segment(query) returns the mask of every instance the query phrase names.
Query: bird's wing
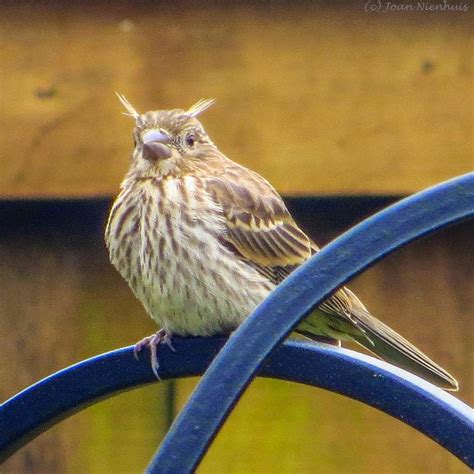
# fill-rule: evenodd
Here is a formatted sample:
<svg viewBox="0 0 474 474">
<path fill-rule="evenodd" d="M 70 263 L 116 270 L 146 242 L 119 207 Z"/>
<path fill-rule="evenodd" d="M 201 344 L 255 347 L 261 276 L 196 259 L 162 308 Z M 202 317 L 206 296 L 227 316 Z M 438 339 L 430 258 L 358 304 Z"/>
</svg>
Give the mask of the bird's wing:
<svg viewBox="0 0 474 474">
<path fill-rule="evenodd" d="M 224 171 L 218 176 L 209 177 L 205 180 L 207 191 L 223 210 L 227 230 L 221 237 L 227 247 L 274 283 L 278 284 L 319 249 L 297 225 L 279 195 L 269 183 L 259 175 L 239 166 L 230 173 Z M 325 312 L 340 317 L 354 323 L 351 313 L 353 299 L 343 288 L 321 304 L 320 309 Z"/>
<path fill-rule="evenodd" d="M 215 201 L 222 207 L 226 225 L 226 232 L 222 237 L 229 246 L 234 249 L 243 258 L 254 264 L 264 267 L 279 267 L 293 269 L 310 257 L 312 253 L 310 240 L 294 221 L 281 198 L 271 186 L 263 178 L 246 170 L 239 179 L 232 180 L 224 175 L 210 178 L 206 180 L 207 189 Z"/>
</svg>

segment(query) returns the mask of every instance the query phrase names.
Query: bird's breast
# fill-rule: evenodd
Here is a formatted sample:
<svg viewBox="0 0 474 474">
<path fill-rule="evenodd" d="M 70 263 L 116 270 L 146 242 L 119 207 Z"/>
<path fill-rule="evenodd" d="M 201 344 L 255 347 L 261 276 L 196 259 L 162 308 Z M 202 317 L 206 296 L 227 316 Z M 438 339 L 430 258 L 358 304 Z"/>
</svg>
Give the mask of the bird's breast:
<svg viewBox="0 0 474 474">
<path fill-rule="evenodd" d="M 265 296 L 272 287 L 261 276 L 238 259 L 220 243 L 220 236 L 226 230 L 222 210 L 206 192 L 202 182 L 195 178 L 151 180 L 142 183 L 133 190 L 124 189 L 112 210 L 107 232 L 107 240 L 112 261 L 153 318 L 171 332 L 184 335 L 208 335 L 230 331 L 236 327 L 243 319 Z"/>
</svg>

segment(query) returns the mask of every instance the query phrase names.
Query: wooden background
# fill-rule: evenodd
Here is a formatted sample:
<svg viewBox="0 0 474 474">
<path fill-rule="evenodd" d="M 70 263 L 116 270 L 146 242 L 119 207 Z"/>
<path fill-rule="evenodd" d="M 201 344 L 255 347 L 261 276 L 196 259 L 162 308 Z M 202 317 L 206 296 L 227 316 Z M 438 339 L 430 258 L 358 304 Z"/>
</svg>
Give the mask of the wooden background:
<svg viewBox="0 0 474 474">
<path fill-rule="evenodd" d="M 61 2 L 29 3 L 2 7 L 0 16 L 2 87 L 0 123 L 2 140 L 0 195 L 17 197 L 78 196 L 113 195 L 127 166 L 131 143 L 131 121 L 119 114 L 123 110 L 112 91 L 117 90 L 126 95 L 138 110 L 188 106 L 201 97 L 215 97 L 219 102 L 203 118 L 214 141 L 233 158 L 263 173 L 285 195 L 374 193 L 379 194 L 413 192 L 472 168 L 472 52 L 469 35 L 470 13 L 366 14 L 363 1 L 331 7 L 311 2 L 282 5 L 255 2 L 242 3 L 235 7 L 207 6 L 203 3 L 174 3 L 152 2 L 141 4 L 99 1 L 94 4 Z"/>
<path fill-rule="evenodd" d="M 472 13 L 365 13 L 364 2 L 326 4 L 314 2 L 270 3 L 244 2 L 224 7 L 217 3 L 101 2 L 3 2 L 0 7 L 0 341 L 4 356 L 0 363 L 0 401 L 47 374 L 89 356 L 134 342 L 156 329 L 108 261 L 102 240 L 104 218 L 127 165 L 132 144 L 130 119 L 123 116 L 113 91 L 122 91 L 139 110 L 188 106 L 200 97 L 217 97 L 217 105 L 202 117 L 212 138 L 228 156 L 264 174 L 286 196 L 302 196 L 288 201 L 297 218 L 321 244 L 355 222 L 397 198 L 472 169 Z M 368 472 L 463 473 L 469 470 L 431 441 L 391 418 L 350 400 L 306 387 L 259 379 L 250 388 L 206 457 L 200 472 Z M 462 224 L 409 246 L 357 278 L 351 285 L 371 310 L 427 352 L 461 380 L 460 399 L 474 404 L 473 350 L 472 223 Z M 167 384 L 159 384 L 113 398 L 72 417 L 38 438 L 0 468 L 0 473 L 45 472 L 141 472 L 167 429 Z M 196 380 L 184 380 L 175 385 L 177 407 L 182 406 Z"/>
</svg>

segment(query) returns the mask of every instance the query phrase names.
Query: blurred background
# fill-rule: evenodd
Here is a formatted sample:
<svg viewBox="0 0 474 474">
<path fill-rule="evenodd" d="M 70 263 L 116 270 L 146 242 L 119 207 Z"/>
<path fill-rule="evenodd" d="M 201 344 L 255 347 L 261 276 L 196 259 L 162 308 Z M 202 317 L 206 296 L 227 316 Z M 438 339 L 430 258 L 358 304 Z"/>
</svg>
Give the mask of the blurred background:
<svg viewBox="0 0 474 474">
<path fill-rule="evenodd" d="M 407 11 L 405 3 L 391 3 L 404 11 L 387 11 L 387 2 L 236 2 L 97 2 L 1 2 L 0 7 L 0 318 L 0 401 L 48 374 L 87 357 L 133 343 L 157 329 L 108 261 L 103 239 L 104 220 L 127 166 L 132 148 L 132 119 L 124 116 L 113 90 L 123 93 L 139 111 L 189 106 L 201 97 L 215 97 L 218 103 L 201 117 L 211 137 L 227 156 L 263 174 L 283 194 L 296 219 L 322 245 L 360 220 L 404 196 L 472 169 L 472 7 L 466 11 Z M 341 396 L 294 384 L 258 379 L 251 385 L 199 468 L 199 473 L 300 472 L 465 473 L 469 469 L 435 443 L 388 416 Z M 460 379 L 459 399 L 474 404 L 473 307 L 472 222 L 460 224 L 408 246 L 361 275 L 350 285 L 372 311 Z M 1 473 L 46 472 L 142 472 L 176 412 L 184 404 L 197 378 L 149 386 L 112 398 L 71 417 L 30 443 L 0 467 Z"/>
</svg>

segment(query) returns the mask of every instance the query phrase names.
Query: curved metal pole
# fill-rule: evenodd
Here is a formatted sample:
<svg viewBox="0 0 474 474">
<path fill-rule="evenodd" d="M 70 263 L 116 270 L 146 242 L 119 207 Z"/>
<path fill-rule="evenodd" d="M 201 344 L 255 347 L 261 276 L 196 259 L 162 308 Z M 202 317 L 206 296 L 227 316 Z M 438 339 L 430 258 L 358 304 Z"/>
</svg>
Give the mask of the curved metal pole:
<svg viewBox="0 0 474 474">
<path fill-rule="evenodd" d="M 472 410 L 453 396 L 411 374 L 370 356 L 344 349 L 323 345 L 289 341 L 280 346 L 265 362 L 259 375 L 320 387 L 358 400 L 398 418 L 432 438 L 470 466 L 474 468 L 474 429 L 472 425 Z M 138 363 L 133 356 L 133 346 L 88 359 L 50 376 L 19 393 L 0 406 L 0 463 L 30 440 L 61 420 L 101 400 L 144 385 L 157 382 L 149 364 L 149 359 L 145 354 Z M 160 349 L 160 373 L 163 379 L 201 375 L 227 340 L 223 338 L 175 339 L 176 354 L 166 346 Z M 180 457 L 187 457 L 185 450 Z M 208 407 L 211 414 L 213 407 Z"/>
<path fill-rule="evenodd" d="M 158 382 L 149 364 L 149 353 L 144 353 L 138 362 L 133 355 L 133 345 L 87 359 L 46 377 L 15 395 L 0 405 L 0 463 L 31 440 L 55 424 L 77 412 L 104 399 L 144 385 Z M 202 374 L 223 345 L 226 339 L 220 339 L 175 339 L 174 344 L 178 352 L 173 354 L 167 346 L 160 347 L 160 375 L 164 380 Z"/>
<path fill-rule="evenodd" d="M 245 389 L 261 367 L 265 359 L 271 352 L 311 310 L 357 274 L 396 249 L 426 234 L 458 221 L 474 216 L 474 172 L 441 184 L 409 197 L 385 209 L 359 224 L 328 245 L 293 273 L 277 287 L 231 337 L 223 349 L 213 362 L 170 429 L 158 452 L 154 457 L 147 472 L 158 473 L 190 472 L 196 468 L 216 434 Z"/>
</svg>

